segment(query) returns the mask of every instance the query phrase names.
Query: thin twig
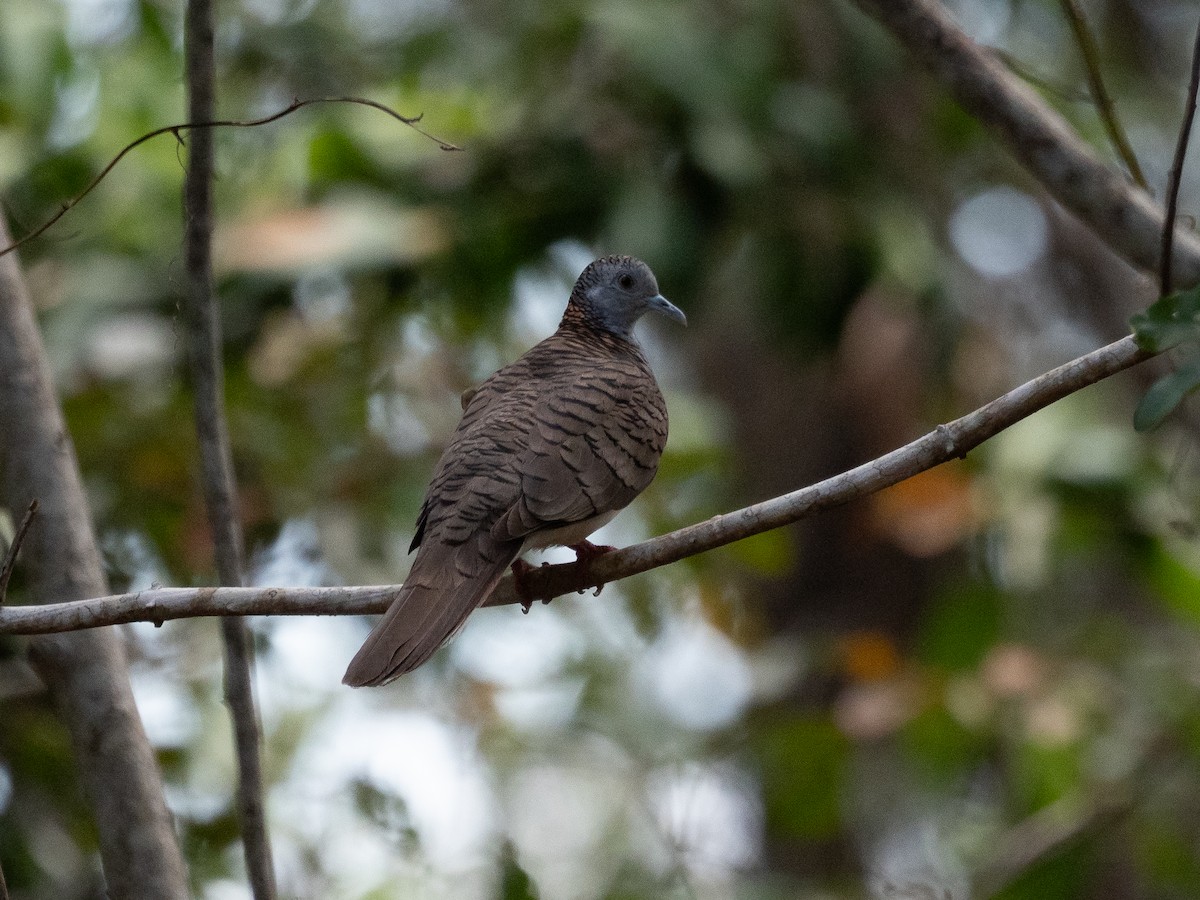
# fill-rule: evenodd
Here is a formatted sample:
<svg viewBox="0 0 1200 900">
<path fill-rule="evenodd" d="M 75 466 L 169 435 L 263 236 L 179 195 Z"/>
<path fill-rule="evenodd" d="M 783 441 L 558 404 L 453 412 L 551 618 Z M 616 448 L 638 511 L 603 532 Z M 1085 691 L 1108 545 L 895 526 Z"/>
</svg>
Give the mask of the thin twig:
<svg viewBox="0 0 1200 900">
<path fill-rule="evenodd" d="M 1161 266 L 1163 210 L 1146 192 L 1130 182 L 1126 176 L 1101 162 L 1070 125 L 991 51 L 979 45 L 963 32 L 938 0 L 854 0 L 857 4 L 886 27 L 969 113 L 978 118 L 1055 199 L 1091 228 L 1114 252 L 1144 271 L 1157 273 Z M 1200 238 L 1186 230 L 1176 236 L 1171 266 L 1177 284 L 1200 283 Z"/>
<path fill-rule="evenodd" d="M 1085 64 L 1092 98 L 1114 148 L 1125 164 L 1133 181 L 1146 191 L 1149 187 L 1132 148 L 1115 112 L 1115 106 L 1103 81 L 1099 47 L 1083 13 L 1076 0 L 1061 0 L 1061 4 L 1073 31 Z"/>
<path fill-rule="evenodd" d="M 822 482 L 581 563 L 577 562 L 532 569 L 524 578 L 531 597 L 550 598 L 622 579 L 788 524 L 879 491 L 943 463 L 961 457 L 987 439 L 1063 397 L 1152 357 L 1138 347 L 1130 336 L 1045 373 L 959 419 L 940 426 L 912 443 Z M 61 604 L 0 609 L 0 634 L 34 634 L 144 621 L 160 624 L 171 619 L 207 616 L 284 615 L 356 615 L 385 612 L 400 586 L 321 588 L 167 588 Z M 500 605 L 521 602 L 509 577 L 503 579 L 487 605 Z"/>
<path fill-rule="evenodd" d="M 33 499 L 15 533 L 2 567 L 0 567 L 0 607 L 5 602 L 7 587 L 17 560 L 18 554 L 35 515 L 39 504 L 37 499 Z"/>
<path fill-rule="evenodd" d="M 357 104 L 379 110 L 408 126 L 435 143 L 444 151 L 461 151 L 460 147 L 434 136 L 420 126 L 423 115 L 408 117 L 377 101 L 351 96 L 294 99 L 287 108 L 254 120 L 209 119 L 197 120 L 160 127 L 141 136 L 123 147 L 78 195 L 61 204 L 60 209 L 39 227 L 0 250 L 0 258 L 46 232 L 77 204 L 87 197 L 129 152 L 150 140 L 165 134 L 172 134 L 182 143 L 181 132 L 220 128 L 251 128 L 265 125 L 285 117 L 305 107 L 318 104 L 337 103 Z"/>
<path fill-rule="evenodd" d="M 233 465 L 224 407 L 220 312 L 213 285 L 211 247 L 213 216 L 213 130 L 200 128 L 191 137 L 185 181 L 185 251 L 188 289 L 185 307 L 203 487 L 220 583 L 234 588 L 242 584 L 242 538 Z M 266 822 L 260 745 L 261 728 L 254 700 L 252 647 L 245 620 L 226 618 L 220 621 L 225 651 L 225 697 L 233 722 L 239 777 L 237 795 L 247 873 L 255 900 L 274 900 L 276 891 L 271 849 Z M 188 0 L 185 15 L 185 60 L 190 120 L 212 121 L 215 102 L 214 15 L 211 0 Z"/>
<path fill-rule="evenodd" d="M 976 897 L 985 898 L 996 896 L 1038 862 L 1060 853 L 1087 836 L 1108 826 L 1131 811 L 1139 796 L 1133 788 L 1120 792 L 1108 792 L 1085 799 L 1073 796 L 1067 796 L 1036 811 L 993 841 L 992 857 L 974 878 Z"/>
<path fill-rule="evenodd" d="M 1066 796 L 1038 810 L 993 840 L 988 857 L 979 868 L 974 879 L 975 895 L 981 898 L 991 897 L 1002 892 L 1038 862 L 1063 852 L 1066 848 L 1091 834 L 1109 827 L 1128 815 L 1146 800 L 1145 785 L 1169 783 L 1163 774 L 1179 754 L 1179 737 L 1173 730 L 1164 730 L 1146 742 L 1134 767 L 1116 782 L 1095 786 L 1081 796 Z M 1195 701 L 1186 704 L 1192 714 L 1197 711 Z"/>
<path fill-rule="evenodd" d="M 1092 102 L 1091 94 L 1087 91 L 1066 85 L 1034 69 L 1030 63 L 1010 52 L 998 47 L 990 46 L 990 51 L 1023 80 L 1029 83 L 1044 93 L 1066 103 L 1073 104 L 1084 104 Z"/>
<path fill-rule="evenodd" d="M 1180 129 L 1173 161 L 1168 180 L 1165 221 L 1163 226 L 1160 274 L 1160 287 L 1162 297 L 1170 294 L 1172 287 L 1172 271 L 1171 266 L 1178 199 L 1184 164 L 1197 104 L 1197 95 L 1200 90 L 1200 23 L 1198 23 L 1192 58 L 1191 71 L 1184 119 Z"/>
</svg>

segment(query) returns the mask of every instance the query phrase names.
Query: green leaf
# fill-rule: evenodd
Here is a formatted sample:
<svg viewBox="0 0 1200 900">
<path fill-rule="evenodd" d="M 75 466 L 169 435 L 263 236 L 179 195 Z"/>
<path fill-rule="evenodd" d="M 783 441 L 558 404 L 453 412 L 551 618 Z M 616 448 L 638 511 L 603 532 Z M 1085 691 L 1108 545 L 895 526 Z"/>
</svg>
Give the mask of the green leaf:
<svg viewBox="0 0 1200 900">
<path fill-rule="evenodd" d="M 1151 352 L 1161 352 L 1184 342 L 1200 341 L 1200 284 L 1190 289 L 1176 292 L 1158 300 L 1145 311 L 1132 316 L 1131 323 L 1137 343 L 1141 348 Z"/>
<path fill-rule="evenodd" d="M 936 785 L 944 785 L 966 778 L 972 770 L 985 761 L 989 746 L 987 740 L 979 734 L 972 733 L 941 706 L 934 706 L 920 713 L 904 727 L 902 734 L 905 751 L 916 765 L 917 769 Z"/>
<path fill-rule="evenodd" d="M 849 742 L 833 724 L 818 718 L 805 716 L 790 719 L 774 726 L 763 735 L 758 749 L 768 826 L 775 833 L 790 838 L 827 839 L 836 834 L 840 826 L 842 788 L 848 761 Z"/>
<path fill-rule="evenodd" d="M 358 144 L 343 132 L 331 127 L 321 131 L 312 138 L 309 147 L 309 165 L 313 180 L 319 184 L 343 181 L 358 181 L 368 183 L 378 183 L 384 177 L 375 163 L 361 148 Z"/>
<path fill-rule="evenodd" d="M 1096 837 L 1085 832 L 1081 841 L 1068 844 L 1059 851 L 1034 860 L 1028 867 L 1021 870 L 1014 880 L 993 896 L 995 900 L 1072 900 L 1080 896 L 1080 885 L 1086 882 L 1088 871 L 1094 867 L 1096 852 L 1095 847 Z"/>
<path fill-rule="evenodd" d="M 1200 386 L 1200 358 L 1196 358 L 1182 368 L 1159 379 L 1144 395 L 1134 414 L 1134 428 L 1140 432 L 1148 431 L 1158 426 L 1170 413 L 1174 411 L 1187 395 Z"/>
<path fill-rule="evenodd" d="M 1200 577 L 1171 554 L 1161 542 L 1155 541 L 1147 557 L 1145 574 L 1148 584 L 1171 613 L 1191 627 L 1200 627 Z"/>
<path fill-rule="evenodd" d="M 980 580 L 951 580 L 942 587 L 928 605 L 919 625 L 917 636 L 917 653 L 922 662 L 953 671 L 976 667 L 999 637 L 1001 621 L 1001 598 L 994 586 Z"/>
<path fill-rule="evenodd" d="M 730 552 L 744 565 L 758 575 L 766 577 L 783 577 L 794 564 L 792 537 L 782 528 L 753 536 L 732 545 Z"/>
<path fill-rule="evenodd" d="M 500 893 L 502 900 L 537 900 L 538 894 L 536 887 L 529 875 L 522 869 L 518 861 L 515 849 L 510 842 L 506 842 L 502 848 L 501 855 L 502 875 Z"/>
<path fill-rule="evenodd" d="M 1200 863 L 1197 859 L 1193 845 L 1186 831 L 1173 821 L 1154 820 L 1144 817 L 1129 831 L 1134 841 L 1134 851 L 1143 868 L 1152 878 L 1154 883 L 1164 888 L 1163 895 L 1173 893 L 1177 896 L 1185 896 L 1190 888 L 1200 882 Z"/>
</svg>

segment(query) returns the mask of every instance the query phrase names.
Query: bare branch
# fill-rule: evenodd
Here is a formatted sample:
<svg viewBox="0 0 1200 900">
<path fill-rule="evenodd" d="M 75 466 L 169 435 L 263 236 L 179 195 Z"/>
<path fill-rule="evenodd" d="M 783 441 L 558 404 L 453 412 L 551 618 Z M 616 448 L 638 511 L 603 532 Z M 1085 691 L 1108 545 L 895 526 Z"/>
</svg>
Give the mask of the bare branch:
<svg viewBox="0 0 1200 900">
<path fill-rule="evenodd" d="M 1085 65 L 1092 99 L 1113 146 L 1125 164 L 1133 181 L 1144 190 L 1149 191 L 1147 182 L 1132 148 L 1116 114 L 1114 104 L 1103 81 L 1099 47 L 1077 0 L 1061 0 L 1061 4 L 1078 43 Z"/>
<path fill-rule="evenodd" d="M 991 858 L 974 878 L 976 895 L 982 898 L 997 895 L 1037 863 L 1065 850 L 1069 846 L 1091 834 L 1106 827 L 1130 812 L 1137 798 L 1134 788 L 1126 787 L 1124 791 L 1108 792 L 1084 799 L 1074 796 L 1067 796 L 1038 810 L 997 838 Z"/>
<path fill-rule="evenodd" d="M 1068 795 L 1036 811 L 997 837 L 986 860 L 974 878 L 975 895 L 990 898 L 1000 893 L 1037 863 L 1063 851 L 1072 844 L 1121 820 L 1146 800 L 1146 784 L 1164 783 L 1164 772 L 1173 765 L 1180 752 L 1180 736 L 1170 729 L 1156 735 L 1145 744 L 1135 766 L 1117 781 L 1095 786 L 1081 795 Z M 1188 702 L 1189 712 L 1196 713 L 1196 703 Z"/>
<path fill-rule="evenodd" d="M 938 0 L 855 0 L 860 7 L 877 19 L 938 79 L 967 111 L 980 120 L 1015 156 L 1057 201 L 1073 212 L 1123 258 L 1146 272 L 1158 272 L 1161 259 L 1161 235 L 1165 217 L 1162 208 L 1120 173 L 1101 163 L 1059 114 L 1045 104 L 1034 91 L 1002 63 L 994 53 L 978 45 L 957 26 Z M 1176 283 L 1191 285 L 1200 282 L 1200 238 L 1189 231 L 1178 231 L 1171 265 Z"/>
<path fill-rule="evenodd" d="M 220 310 L 214 293 L 211 251 L 212 220 L 213 130 L 200 128 L 192 136 L 185 183 L 185 251 L 188 287 L 185 309 L 203 488 L 221 585 L 240 587 L 243 578 L 242 539 L 237 493 L 224 406 L 224 374 L 222 364 Z M 233 722 L 239 776 L 237 794 L 247 872 L 255 900 L 274 900 L 276 893 L 272 856 L 266 822 L 260 751 L 261 730 L 253 693 L 253 658 L 248 629 L 242 619 L 226 618 L 220 620 L 225 654 L 225 697 Z M 215 105 L 214 14 L 211 0 L 188 0 L 185 15 L 185 58 L 190 120 L 211 121 Z"/>
<path fill-rule="evenodd" d="M 1172 267 L 1171 262 L 1174 244 L 1178 197 L 1189 140 L 1196 111 L 1197 94 L 1200 89 L 1200 22 L 1197 31 L 1193 52 L 1190 79 L 1184 118 L 1180 128 L 1174 157 L 1168 180 L 1166 214 L 1162 231 L 1162 243 L 1160 277 L 1160 289 L 1163 297 L 1171 293 L 1172 279 Z"/>
<path fill-rule="evenodd" d="M 9 896 L 2 868 L 0 868 L 0 900 L 9 900 Z"/>
<path fill-rule="evenodd" d="M 110 632 L 39 637 L 30 644 L 30 660 L 48 688 L 64 725 L 68 728 L 77 769 L 93 813 L 109 895 L 117 900 L 184 900 L 189 896 L 184 867 L 166 805 L 157 761 L 139 719 L 129 683 L 124 647 L 118 634 Z M 38 526 L 27 533 L 23 552 L 29 595 L 67 600 L 104 595 L 107 590 L 72 442 L 63 420 L 30 299 L 14 254 L 0 260 L 0 504 L 11 510 L 26 509 L 35 496 L 39 501 Z M 0 215 L 0 241 L 9 241 L 7 229 Z"/>
<path fill-rule="evenodd" d="M 1045 373 L 967 415 L 941 426 L 903 447 L 820 483 L 712 519 L 595 559 L 589 565 L 571 564 L 532 571 L 524 579 L 532 597 L 554 596 L 597 585 L 648 570 L 773 529 L 793 523 L 814 514 L 876 492 L 950 460 L 963 457 L 980 443 L 1055 401 L 1153 356 L 1139 348 L 1130 336 Z M 498 587 L 492 603 L 519 602 L 509 577 Z"/>
<path fill-rule="evenodd" d="M 364 615 L 384 612 L 399 589 L 399 585 L 384 586 L 324 587 L 315 588 L 245 587 L 159 588 L 86 600 L 34 606 L 8 606 L 0 609 L 0 634 L 28 635 L 59 633 L 138 622 L 159 624 L 176 619 L 215 616 L 286 615 Z"/>
<path fill-rule="evenodd" d="M 596 558 L 589 563 L 571 563 L 533 569 L 524 577 L 531 597 L 550 598 L 604 584 L 668 564 L 785 525 L 883 489 L 950 460 L 960 458 L 987 439 L 1059 399 L 1151 357 L 1128 336 L 1036 378 L 963 417 L 941 426 L 903 447 L 825 481 Z M 321 588 L 167 588 L 49 606 L 0 608 L 0 634 L 32 634 L 144 621 L 160 624 L 166 620 L 199 616 L 293 615 L 339 615 L 383 613 L 400 587 L 392 586 Z M 510 577 L 503 579 L 487 605 L 500 605 L 520 602 Z"/>
<path fill-rule="evenodd" d="M 20 549 L 38 508 L 38 502 L 35 497 L 31 502 L 20 524 L 15 533 L 4 562 L 0 569 L 0 606 L 5 602 L 8 584 L 15 566 Z"/>
<path fill-rule="evenodd" d="M 305 107 L 318 104 L 336 103 L 355 104 L 377 109 L 408 126 L 435 143 L 443 151 L 462 151 L 460 147 L 434 136 L 419 125 L 424 115 L 407 117 L 379 102 L 360 97 L 340 96 L 304 99 L 294 99 L 290 105 L 275 113 L 254 120 L 197 120 L 160 127 L 139 137 L 121 149 L 78 195 L 62 203 L 58 211 L 41 225 L 18 240 L 0 248 L 0 258 L 49 230 L 68 212 L 90 194 L 127 154 L 139 146 L 163 134 L 171 134 L 182 142 L 181 132 L 220 128 L 251 128 L 265 125 L 285 117 Z"/>
</svg>

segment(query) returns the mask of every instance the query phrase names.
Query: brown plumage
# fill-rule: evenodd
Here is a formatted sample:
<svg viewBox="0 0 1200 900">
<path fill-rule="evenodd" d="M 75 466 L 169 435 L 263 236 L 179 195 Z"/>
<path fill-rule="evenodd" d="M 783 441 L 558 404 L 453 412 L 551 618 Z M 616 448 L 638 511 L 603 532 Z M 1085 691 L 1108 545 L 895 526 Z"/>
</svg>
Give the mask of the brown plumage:
<svg viewBox="0 0 1200 900">
<path fill-rule="evenodd" d="M 350 664 L 343 681 L 352 687 L 383 684 L 424 663 L 487 598 L 505 571 L 528 548 L 578 544 L 627 505 L 653 480 L 667 437 L 667 410 L 653 374 L 631 331 L 640 315 L 654 309 L 684 323 L 684 314 L 660 295 L 655 278 L 644 262 L 628 257 L 607 257 L 590 264 L 578 278 L 557 331 L 463 397 L 464 416 L 441 457 L 422 506 L 412 547 L 419 550 L 402 590 Z"/>
</svg>

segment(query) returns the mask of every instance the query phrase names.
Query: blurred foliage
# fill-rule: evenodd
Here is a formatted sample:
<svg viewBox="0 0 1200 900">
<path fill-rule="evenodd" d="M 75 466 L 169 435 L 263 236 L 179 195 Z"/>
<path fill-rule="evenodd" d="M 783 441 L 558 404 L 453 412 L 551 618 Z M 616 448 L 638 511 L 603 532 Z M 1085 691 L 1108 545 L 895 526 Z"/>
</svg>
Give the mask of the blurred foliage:
<svg viewBox="0 0 1200 900">
<path fill-rule="evenodd" d="M 1139 346 L 1152 352 L 1161 352 L 1180 347 L 1180 368 L 1159 379 L 1143 397 L 1135 413 L 1134 424 L 1139 431 L 1147 431 L 1160 425 L 1200 383 L 1200 289 L 1192 288 L 1171 294 L 1158 300 L 1145 311 L 1134 316 L 1132 323 Z"/>
<path fill-rule="evenodd" d="M 229 412 L 254 578 L 260 583 L 380 583 L 401 580 L 416 512 L 438 450 L 457 422 L 459 393 L 552 330 L 574 276 L 594 254 L 628 251 L 647 259 L 691 323 L 687 333 L 648 322 L 643 333 L 669 399 L 673 435 L 657 483 L 603 537 L 626 544 L 813 481 L 878 455 L 1068 358 L 1116 337 L 1153 292 L 1056 208 L 990 138 L 846 0 L 529 0 L 503 5 L 477 0 L 244 0 L 219 5 L 220 113 L 239 120 L 276 112 L 296 97 L 358 94 L 389 104 L 465 150 L 449 153 L 381 113 L 355 106 L 313 106 L 263 128 L 218 131 L 216 254 L 224 316 Z M 1133 433 L 1138 372 L 1070 398 L 997 437 L 967 460 L 797 526 L 548 607 L 481 611 L 448 650 L 391 689 L 350 693 L 337 682 L 367 623 L 338 618 L 257 622 L 270 813 L 285 897 L 673 898 L 916 897 L 1188 897 L 1200 882 L 1200 595 L 1194 417 L 1184 397 L 1194 388 L 1195 290 L 1165 299 L 1134 321 L 1141 341 L 1179 344 L 1180 368 L 1148 394 Z M 181 350 L 181 148 L 168 135 L 138 149 L 57 226 L 22 250 L 115 589 L 210 582 L 213 576 Z M 128 140 L 182 118 L 181 5 L 144 0 L 8 0 L 0 11 L 0 195 L 16 235 L 27 233 L 83 187 Z M 244 897 L 215 627 L 202 621 L 128 629 L 135 691 L 162 764 L 198 898 Z M 0 860 L 15 900 L 101 897 L 94 835 L 63 729 L 14 640 L 0 640 Z M 1193 11 L 1173 4 L 1087 3 L 1117 106 L 1153 185 L 1166 181 Z M 1110 160 L 1071 36 L 1056 0 L 958 0 L 950 5 L 971 34 L 997 49 Z M 12 602 L 50 600 L 27 596 L 18 569 Z M 1200 200 L 1189 175 L 1181 209 Z"/>
</svg>

